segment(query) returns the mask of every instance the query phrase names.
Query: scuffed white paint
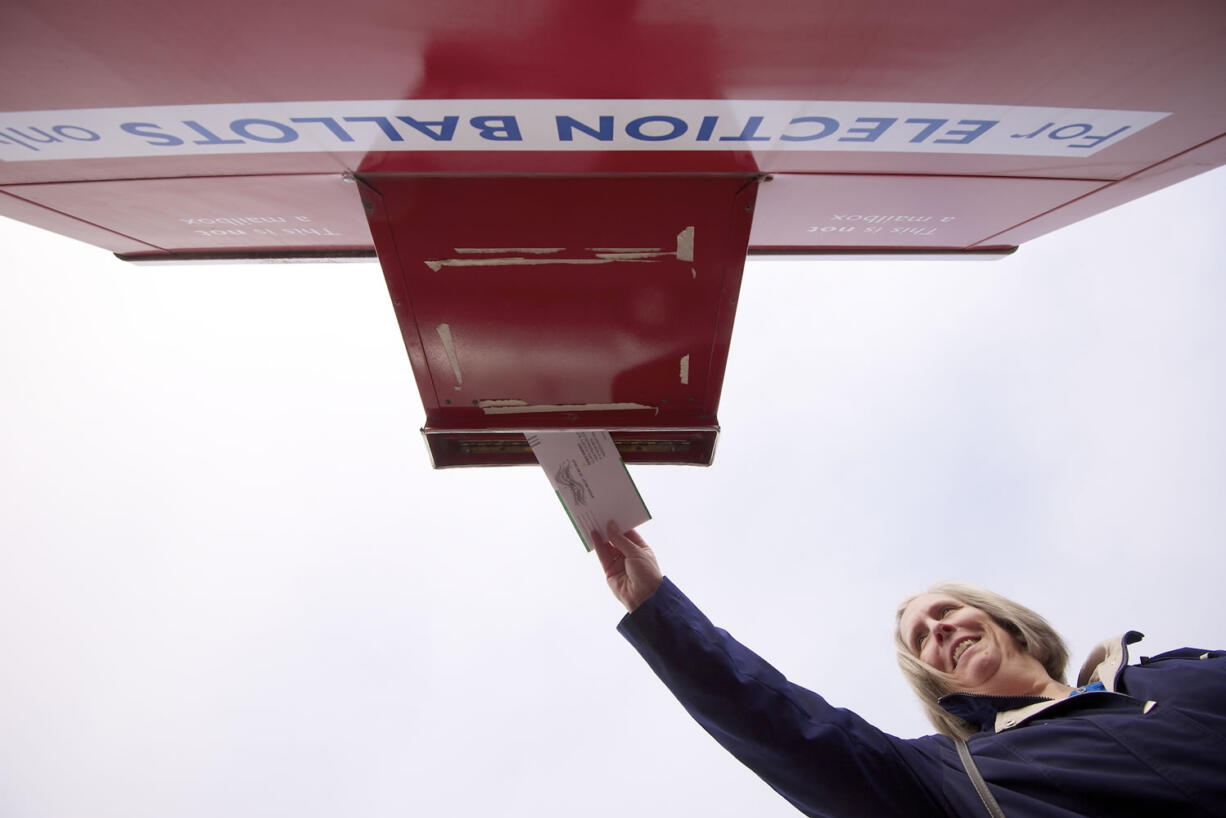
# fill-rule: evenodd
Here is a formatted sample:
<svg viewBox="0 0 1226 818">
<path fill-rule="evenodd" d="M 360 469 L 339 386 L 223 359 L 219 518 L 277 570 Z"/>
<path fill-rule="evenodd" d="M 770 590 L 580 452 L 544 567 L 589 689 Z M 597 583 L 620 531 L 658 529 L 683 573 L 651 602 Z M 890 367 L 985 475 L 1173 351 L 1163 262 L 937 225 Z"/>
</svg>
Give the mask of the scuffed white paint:
<svg viewBox="0 0 1226 818">
<path fill-rule="evenodd" d="M 613 260 L 625 260 L 629 261 L 642 260 L 654 260 L 672 257 L 676 254 L 672 252 L 657 251 L 653 252 L 604 252 L 596 254 L 598 258 Z"/>
<path fill-rule="evenodd" d="M 676 258 L 681 261 L 694 262 L 694 254 L 695 226 L 689 226 L 679 233 L 677 237 L 677 241 Z"/>
<path fill-rule="evenodd" d="M 572 258 L 541 257 L 564 252 L 565 248 L 455 248 L 456 253 L 486 257 L 430 259 L 423 261 L 431 271 L 438 272 L 445 267 L 477 267 L 532 266 L 550 264 L 585 265 L 602 264 L 617 262 L 652 262 L 675 258 L 680 261 L 693 262 L 695 228 L 690 226 L 679 232 L 675 251 L 656 247 L 595 247 L 585 248 L 585 252 L 592 253 L 594 257 Z M 692 277 L 696 279 L 696 270 L 691 268 Z"/>
<path fill-rule="evenodd" d="M 435 328 L 444 347 L 455 377 L 457 383 L 453 388 L 458 391 L 462 387 L 463 378 L 453 337 L 449 324 L 445 323 L 441 323 Z"/>
<path fill-rule="evenodd" d="M 618 257 L 574 259 L 507 257 L 500 258 L 476 259 L 450 259 L 428 260 L 424 262 L 432 271 L 437 272 L 444 267 L 484 267 L 558 265 L 562 264 L 573 265 L 592 265 L 613 263 L 618 261 L 635 262 L 649 262 L 655 259 L 627 258 Z"/>
<path fill-rule="evenodd" d="M 680 383 L 683 385 L 689 385 L 689 379 L 690 355 L 686 354 L 680 358 Z"/>
<path fill-rule="evenodd" d="M 478 401 L 478 406 L 482 408 L 515 406 L 526 406 L 528 402 L 518 399 L 484 399 Z"/>
<path fill-rule="evenodd" d="M 530 405 L 523 402 L 501 401 L 480 401 L 479 405 L 484 413 L 489 415 L 504 414 L 594 412 L 603 411 L 649 410 L 658 414 L 657 407 L 635 403 L 598 403 L 576 404 L 538 404 Z M 491 403 L 498 405 L 487 405 Z"/>
<path fill-rule="evenodd" d="M 567 248 L 534 248 L 530 247 L 522 248 L 454 248 L 455 252 L 465 254 L 486 254 L 509 253 L 536 254 L 550 254 L 564 251 Z"/>
</svg>

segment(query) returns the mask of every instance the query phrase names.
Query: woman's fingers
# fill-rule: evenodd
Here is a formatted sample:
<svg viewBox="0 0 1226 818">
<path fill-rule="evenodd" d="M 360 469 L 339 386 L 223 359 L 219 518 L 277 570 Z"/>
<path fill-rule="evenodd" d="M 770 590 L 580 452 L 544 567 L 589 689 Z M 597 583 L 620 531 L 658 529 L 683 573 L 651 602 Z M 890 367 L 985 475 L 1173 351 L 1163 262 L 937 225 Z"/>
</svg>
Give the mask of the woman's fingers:
<svg viewBox="0 0 1226 818">
<path fill-rule="evenodd" d="M 637 531 L 632 529 L 620 535 L 624 540 L 628 540 L 638 550 L 648 548 L 647 544 Z"/>
<path fill-rule="evenodd" d="M 595 549 L 611 589 L 628 610 L 632 611 L 659 587 L 662 576 L 653 552 L 640 535 L 632 530 L 624 533 L 620 532 L 614 523 L 608 525 L 608 541 L 598 543 Z M 593 539 L 598 540 L 599 536 L 593 531 Z"/>
<path fill-rule="evenodd" d="M 610 542 L 598 542 L 595 548 L 597 556 L 607 576 L 613 573 L 624 570 L 624 562 L 622 553 Z"/>
<path fill-rule="evenodd" d="M 648 547 L 642 537 L 633 529 L 626 532 L 621 531 L 615 522 L 611 521 L 608 524 L 608 540 L 627 557 L 633 557 Z"/>
</svg>

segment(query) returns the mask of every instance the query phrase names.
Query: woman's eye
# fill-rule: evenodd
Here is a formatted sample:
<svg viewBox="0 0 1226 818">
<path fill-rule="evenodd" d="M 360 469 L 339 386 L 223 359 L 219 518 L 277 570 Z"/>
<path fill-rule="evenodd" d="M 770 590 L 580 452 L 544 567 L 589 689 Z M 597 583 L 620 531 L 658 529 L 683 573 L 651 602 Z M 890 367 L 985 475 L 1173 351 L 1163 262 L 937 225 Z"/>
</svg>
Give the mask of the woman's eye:
<svg viewBox="0 0 1226 818">
<path fill-rule="evenodd" d="M 940 611 L 939 618 L 943 619 L 951 611 L 955 610 L 956 606 L 944 606 Z"/>
</svg>

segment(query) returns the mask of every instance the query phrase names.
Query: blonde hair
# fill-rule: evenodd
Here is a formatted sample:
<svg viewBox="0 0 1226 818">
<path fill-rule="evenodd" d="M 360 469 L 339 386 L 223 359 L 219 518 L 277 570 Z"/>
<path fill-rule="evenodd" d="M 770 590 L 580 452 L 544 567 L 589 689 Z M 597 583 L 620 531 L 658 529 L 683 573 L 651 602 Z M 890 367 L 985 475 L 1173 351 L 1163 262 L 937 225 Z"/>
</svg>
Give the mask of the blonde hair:
<svg viewBox="0 0 1226 818">
<path fill-rule="evenodd" d="M 1045 619 L 1030 609 L 991 591 L 971 585 L 953 582 L 941 582 L 930 587 L 926 593 L 945 595 L 984 612 L 1015 638 L 1022 649 L 1039 661 L 1053 680 L 1064 683 L 1069 650 L 1063 639 Z M 979 726 L 949 713 L 937 703 L 941 696 L 954 692 L 952 677 L 922 662 L 906 643 L 898 626 L 906 607 L 920 595 L 916 594 L 903 601 L 896 612 L 895 643 L 898 663 L 906 680 L 918 697 L 928 719 L 939 732 L 952 738 L 965 738 L 979 731 Z"/>
</svg>

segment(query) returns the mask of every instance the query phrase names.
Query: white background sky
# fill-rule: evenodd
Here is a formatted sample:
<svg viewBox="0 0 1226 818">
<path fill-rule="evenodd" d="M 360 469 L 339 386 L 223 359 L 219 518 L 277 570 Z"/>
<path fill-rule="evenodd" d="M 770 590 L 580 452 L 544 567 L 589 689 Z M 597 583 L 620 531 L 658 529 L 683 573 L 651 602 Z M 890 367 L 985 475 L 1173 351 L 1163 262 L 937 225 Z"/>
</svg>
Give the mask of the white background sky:
<svg viewBox="0 0 1226 818">
<path fill-rule="evenodd" d="M 5 818 L 212 818 L 226 816 L 790 816 L 794 811 L 694 725 L 613 628 L 621 613 L 537 468 L 432 472 L 418 430 L 424 414 L 377 265 L 135 268 L 96 249 L 9 221 L 0 225 L 0 810 Z M 1042 611 L 1070 638 L 1076 664 L 1095 641 L 1131 627 L 1148 633 L 1141 651 L 1225 646 L 1221 589 L 1226 511 L 1226 285 L 1220 253 L 1226 226 L 1226 171 L 1221 169 L 1026 245 L 1013 258 L 993 263 L 752 263 L 747 266 L 720 415 L 724 430 L 714 468 L 631 467 L 655 519 L 642 529 L 671 577 L 715 619 L 798 681 L 901 736 L 928 732 L 893 663 L 889 633 L 897 600 L 939 578 L 959 578 L 990 586 Z"/>
</svg>

